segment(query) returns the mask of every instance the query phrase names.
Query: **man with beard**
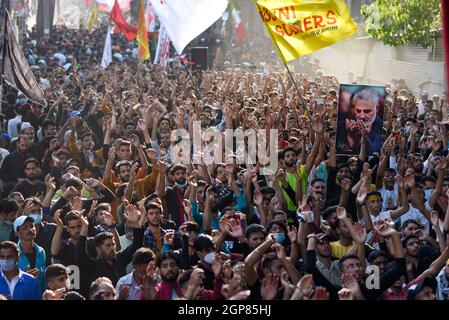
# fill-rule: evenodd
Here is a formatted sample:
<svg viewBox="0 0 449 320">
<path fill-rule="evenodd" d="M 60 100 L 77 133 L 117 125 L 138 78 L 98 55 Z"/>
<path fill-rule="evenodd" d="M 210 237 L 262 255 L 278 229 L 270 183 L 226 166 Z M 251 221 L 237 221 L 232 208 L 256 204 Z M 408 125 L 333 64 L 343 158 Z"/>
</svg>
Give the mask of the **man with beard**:
<svg viewBox="0 0 449 320">
<path fill-rule="evenodd" d="M 35 220 L 29 216 L 19 216 L 14 223 L 14 230 L 19 238 L 18 245 L 20 253 L 20 257 L 18 264 L 19 269 L 32 275 L 38 280 L 41 290 L 44 290 L 44 274 L 46 266 L 46 255 L 44 249 L 35 243 L 36 233 Z"/>
<path fill-rule="evenodd" d="M 139 248 L 134 254 L 132 259 L 133 271 L 125 276 L 124 276 L 118 280 L 115 290 L 116 292 L 116 296 L 120 296 L 124 299 L 129 300 L 141 300 L 143 293 L 143 289 L 145 281 L 147 281 L 147 270 L 149 263 L 155 260 L 155 255 L 151 249 L 145 248 Z"/>
<path fill-rule="evenodd" d="M 177 282 L 177 280 L 179 273 L 179 267 L 178 260 L 176 256 L 173 252 L 169 251 L 159 257 L 158 262 L 158 266 L 160 274 L 162 281 L 156 285 L 155 289 L 156 291 L 156 300 L 173 300 L 177 298 L 182 296 L 181 290 Z"/>
<path fill-rule="evenodd" d="M 25 177 L 25 173 L 23 169 L 23 166 L 26 160 L 30 158 L 36 158 L 39 156 L 36 154 L 32 154 L 30 151 L 30 144 L 26 136 L 20 135 L 17 140 L 17 149 L 13 152 L 6 156 L 2 163 L 2 166 L 0 170 L 0 177 L 3 181 L 4 185 L 4 190 L 5 194 L 9 193 L 16 183 L 22 181 Z"/>
<path fill-rule="evenodd" d="M 379 115 L 379 95 L 375 90 L 364 88 L 352 95 L 350 103 L 351 109 L 346 120 L 338 122 L 337 133 L 337 141 L 343 145 L 343 151 L 358 154 L 360 151 L 360 146 L 362 139 L 362 135 L 361 130 L 366 130 L 366 154 L 370 155 L 381 150 L 382 138 L 381 134 L 383 121 Z"/>
<path fill-rule="evenodd" d="M 324 233 L 317 234 L 311 234 L 309 238 L 307 254 L 307 259 L 310 259 L 311 263 L 316 260 L 316 267 L 327 280 L 335 286 L 341 286 L 340 273 L 338 267 L 338 260 L 331 260 L 331 255 L 332 249 L 330 245 L 332 238 L 328 235 Z"/>
<path fill-rule="evenodd" d="M 120 160 L 115 166 L 115 175 L 112 170 L 115 162 L 116 150 L 113 146 L 109 151 L 105 169 L 103 176 L 102 181 L 112 192 L 116 192 L 119 187 L 127 183 L 132 183 L 137 196 L 140 200 L 141 199 L 155 191 L 154 190 L 156 182 L 159 173 L 158 166 L 154 166 L 151 174 L 146 175 L 146 169 L 142 167 L 137 172 L 138 163 L 133 163 L 128 160 Z M 118 220 L 117 211 L 117 207 L 120 205 L 121 201 L 120 197 L 116 197 L 114 201 L 111 201 L 111 213 L 116 221 Z M 118 150 L 121 152 L 120 159 L 122 156 L 126 157 L 127 152 Z M 123 148 L 121 144 L 120 148 Z"/>
<path fill-rule="evenodd" d="M 116 149 L 114 147 L 110 149 L 102 181 L 109 188 L 114 192 L 121 185 L 129 182 L 131 175 L 131 170 L 136 171 L 137 165 L 132 163 L 129 159 L 123 159 L 119 155 L 120 161 L 115 166 L 115 175 L 112 170 L 115 162 Z M 151 174 L 146 175 L 146 167 L 143 166 L 135 175 L 134 187 L 138 196 L 140 199 L 153 192 L 158 172 L 157 170 L 153 170 Z M 127 153 L 122 152 L 122 156 Z"/>
<path fill-rule="evenodd" d="M 22 181 L 16 184 L 13 189 L 13 192 L 19 192 L 26 198 L 34 196 L 39 197 L 43 197 L 46 192 L 46 184 L 43 182 L 38 180 L 39 162 L 38 160 L 33 158 L 28 158 L 24 163 L 25 180 Z"/>
<path fill-rule="evenodd" d="M 161 197 L 164 197 L 166 202 L 167 207 L 167 211 L 170 216 L 170 219 L 175 222 L 178 227 L 188 220 L 187 214 L 184 208 L 184 204 L 183 200 L 184 198 L 185 192 L 188 186 L 186 174 L 187 170 L 185 166 L 181 164 L 175 164 L 170 170 L 170 174 L 173 175 L 176 184 L 172 187 L 166 187 L 163 191 Z M 162 179 L 160 181 L 162 182 L 166 179 Z M 162 171 L 161 174 L 165 174 Z"/>
<path fill-rule="evenodd" d="M 295 214 L 297 209 L 296 200 L 293 195 L 299 187 L 303 192 L 307 190 L 308 177 L 319 148 L 322 132 L 317 132 L 315 140 L 311 152 L 308 156 L 305 164 L 297 166 L 297 155 L 295 149 L 290 147 L 283 150 L 280 155 L 281 165 L 283 165 L 285 172 L 285 179 L 281 180 L 284 176 L 281 176 L 281 179 L 277 179 L 277 183 L 283 188 L 283 194 L 287 203 L 288 211 Z M 298 177 L 299 174 L 301 185 L 297 185 Z M 290 192 L 287 190 L 291 189 Z"/>
<path fill-rule="evenodd" d="M 126 267 L 132 259 L 132 255 L 142 246 L 143 240 L 143 228 L 141 228 L 143 220 L 142 214 L 138 211 L 136 207 L 132 205 L 128 205 L 125 212 L 128 226 L 133 228 L 133 239 L 132 244 L 117 254 L 116 247 L 113 234 L 106 232 L 101 233 L 95 236 L 94 241 L 97 257 L 95 260 L 88 255 L 86 248 L 87 235 L 89 224 L 88 220 L 84 216 L 79 216 L 82 224 L 80 234 L 76 246 L 76 253 L 75 258 L 81 274 L 89 275 L 90 279 L 95 279 L 99 277 L 106 277 L 110 279 L 115 286 L 118 280 L 126 274 Z M 89 288 L 80 288 L 85 291 Z"/>
<path fill-rule="evenodd" d="M 418 235 L 409 235 L 405 237 L 402 241 L 406 254 L 407 264 L 407 271 L 406 275 L 407 279 L 407 283 L 415 279 L 427 269 L 428 269 L 432 262 L 436 260 L 439 255 L 437 251 L 433 251 L 433 254 L 425 254 L 426 250 L 421 247 L 425 244 L 422 239 L 422 234 Z"/>
<path fill-rule="evenodd" d="M 360 259 L 356 254 L 350 253 L 345 255 L 340 258 L 338 265 L 340 273 L 340 279 L 343 280 L 343 276 L 347 279 L 351 279 L 357 284 L 358 290 L 358 295 L 354 299 L 361 300 L 359 299 L 373 300 L 377 299 L 382 293 L 393 285 L 405 272 L 406 268 L 405 253 L 402 247 L 399 233 L 386 222 L 382 221 L 374 225 L 379 235 L 387 239 L 391 240 L 394 254 L 394 261 L 389 269 L 379 276 L 379 287 L 374 288 L 368 287 L 369 281 L 365 281 L 365 271 L 362 263 Z M 312 274 L 315 286 L 322 286 L 326 288 L 330 295 L 330 299 L 334 300 L 338 299 L 338 292 L 342 286 L 335 286 L 326 278 L 316 266 L 316 256 L 314 251 L 309 242 L 309 246 L 307 251 L 306 268 L 307 273 Z"/>
<path fill-rule="evenodd" d="M 154 202 L 150 202 L 149 204 L 145 205 L 146 215 L 148 223 L 148 227 L 144 233 L 144 245 L 149 248 L 159 257 L 162 253 L 163 240 L 167 230 L 161 229 L 161 219 L 162 207 L 158 203 Z"/>
</svg>

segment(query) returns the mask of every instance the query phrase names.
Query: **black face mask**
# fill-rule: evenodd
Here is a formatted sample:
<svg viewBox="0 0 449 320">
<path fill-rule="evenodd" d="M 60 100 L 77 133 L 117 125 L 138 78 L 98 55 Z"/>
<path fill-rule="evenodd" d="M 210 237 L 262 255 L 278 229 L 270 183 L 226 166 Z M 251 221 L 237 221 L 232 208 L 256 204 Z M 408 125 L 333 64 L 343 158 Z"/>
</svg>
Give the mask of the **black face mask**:
<svg viewBox="0 0 449 320">
<path fill-rule="evenodd" d="M 181 187 L 185 187 L 187 183 L 187 182 L 186 178 L 178 178 L 180 179 L 176 180 L 176 186 Z"/>
</svg>

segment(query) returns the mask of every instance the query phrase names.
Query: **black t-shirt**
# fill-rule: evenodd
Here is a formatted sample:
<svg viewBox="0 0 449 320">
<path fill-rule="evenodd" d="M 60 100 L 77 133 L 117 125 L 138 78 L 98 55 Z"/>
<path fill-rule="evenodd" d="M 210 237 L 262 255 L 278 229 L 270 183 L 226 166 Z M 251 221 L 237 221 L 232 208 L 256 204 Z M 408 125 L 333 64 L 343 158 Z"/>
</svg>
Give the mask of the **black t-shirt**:
<svg viewBox="0 0 449 320">
<path fill-rule="evenodd" d="M 27 258 L 29 262 L 29 268 L 31 269 L 35 268 L 36 256 L 35 251 L 34 253 L 34 249 L 31 253 L 27 253 L 23 252 Z"/>
<path fill-rule="evenodd" d="M 205 276 L 203 280 L 204 289 L 209 290 L 214 290 L 214 279 L 215 277 L 213 271 L 211 271 L 200 262 L 196 265 L 204 271 L 204 274 Z"/>
<path fill-rule="evenodd" d="M 40 225 L 36 225 L 36 227 L 40 229 L 39 230 L 36 236 L 35 240 L 36 244 L 43 248 L 45 250 L 46 256 L 46 264 L 47 266 L 51 264 L 51 245 L 56 229 L 57 225 L 53 223 L 42 222 Z"/>
<path fill-rule="evenodd" d="M 37 181 L 37 185 L 33 185 L 29 184 L 25 179 L 24 181 L 17 183 L 14 187 L 13 192 L 20 192 L 23 196 L 25 199 L 29 197 L 35 196 L 39 197 L 40 196 L 44 196 L 46 193 L 46 184 L 41 181 Z"/>
</svg>

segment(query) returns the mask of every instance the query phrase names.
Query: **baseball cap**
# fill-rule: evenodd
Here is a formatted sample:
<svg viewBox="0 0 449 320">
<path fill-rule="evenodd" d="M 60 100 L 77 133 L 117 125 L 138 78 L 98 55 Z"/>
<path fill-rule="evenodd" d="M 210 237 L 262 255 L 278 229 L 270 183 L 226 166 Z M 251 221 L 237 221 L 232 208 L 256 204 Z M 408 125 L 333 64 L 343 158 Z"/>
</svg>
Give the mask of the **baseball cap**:
<svg viewBox="0 0 449 320">
<path fill-rule="evenodd" d="M 30 123 L 28 122 L 23 122 L 22 124 L 21 122 L 21 127 L 20 131 L 22 131 L 29 128 L 33 128 L 34 129 Z"/>
<path fill-rule="evenodd" d="M 431 287 L 434 291 L 437 285 L 436 280 L 431 278 L 426 278 L 419 283 L 411 286 L 408 290 L 407 296 L 407 300 L 415 300 L 417 295 L 426 287 Z"/>
<path fill-rule="evenodd" d="M 71 118 L 72 117 L 76 117 L 80 115 L 80 111 L 76 110 L 75 110 L 71 112 L 70 113 Z"/>
<path fill-rule="evenodd" d="M 25 222 L 30 221 L 34 223 L 35 219 L 29 216 L 20 216 L 14 221 L 13 228 L 14 226 L 14 231 L 17 232 L 17 229 L 22 226 Z"/>
<path fill-rule="evenodd" d="M 321 241 L 325 240 L 323 239 L 328 239 L 330 242 L 332 239 L 328 234 L 324 233 L 319 233 L 321 234 L 318 234 L 314 237 L 317 239 Z"/>
</svg>

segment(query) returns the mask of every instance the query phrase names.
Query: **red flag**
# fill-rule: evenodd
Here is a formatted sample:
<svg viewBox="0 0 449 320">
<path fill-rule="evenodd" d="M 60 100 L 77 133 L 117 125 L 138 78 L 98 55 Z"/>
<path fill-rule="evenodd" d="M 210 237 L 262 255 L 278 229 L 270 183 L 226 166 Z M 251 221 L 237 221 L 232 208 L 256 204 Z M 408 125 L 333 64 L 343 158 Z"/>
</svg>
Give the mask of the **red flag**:
<svg viewBox="0 0 449 320">
<path fill-rule="evenodd" d="M 122 32 L 129 41 L 136 39 L 137 32 L 137 28 L 131 25 L 126 21 L 120 8 L 119 4 L 117 0 L 115 0 L 115 2 L 112 10 L 110 16 L 116 25 L 115 29 L 114 27 L 114 32 L 117 33 Z"/>
<path fill-rule="evenodd" d="M 114 33 L 118 33 L 122 32 L 129 41 L 135 40 L 137 35 L 137 27 L 132 25 L 128 23 L 124 17 L 121 9 L 119 4 L 117 0 L 115 0 L 113 8 L 110 14 L 110 16 L 113 21 L 116 25 L 114 29 Z M 153 33 L 156 33 L 156 41 L 158 33 L 156 32 L 148 32 L 149 37 L 153 37 Z"/>
</svg>

